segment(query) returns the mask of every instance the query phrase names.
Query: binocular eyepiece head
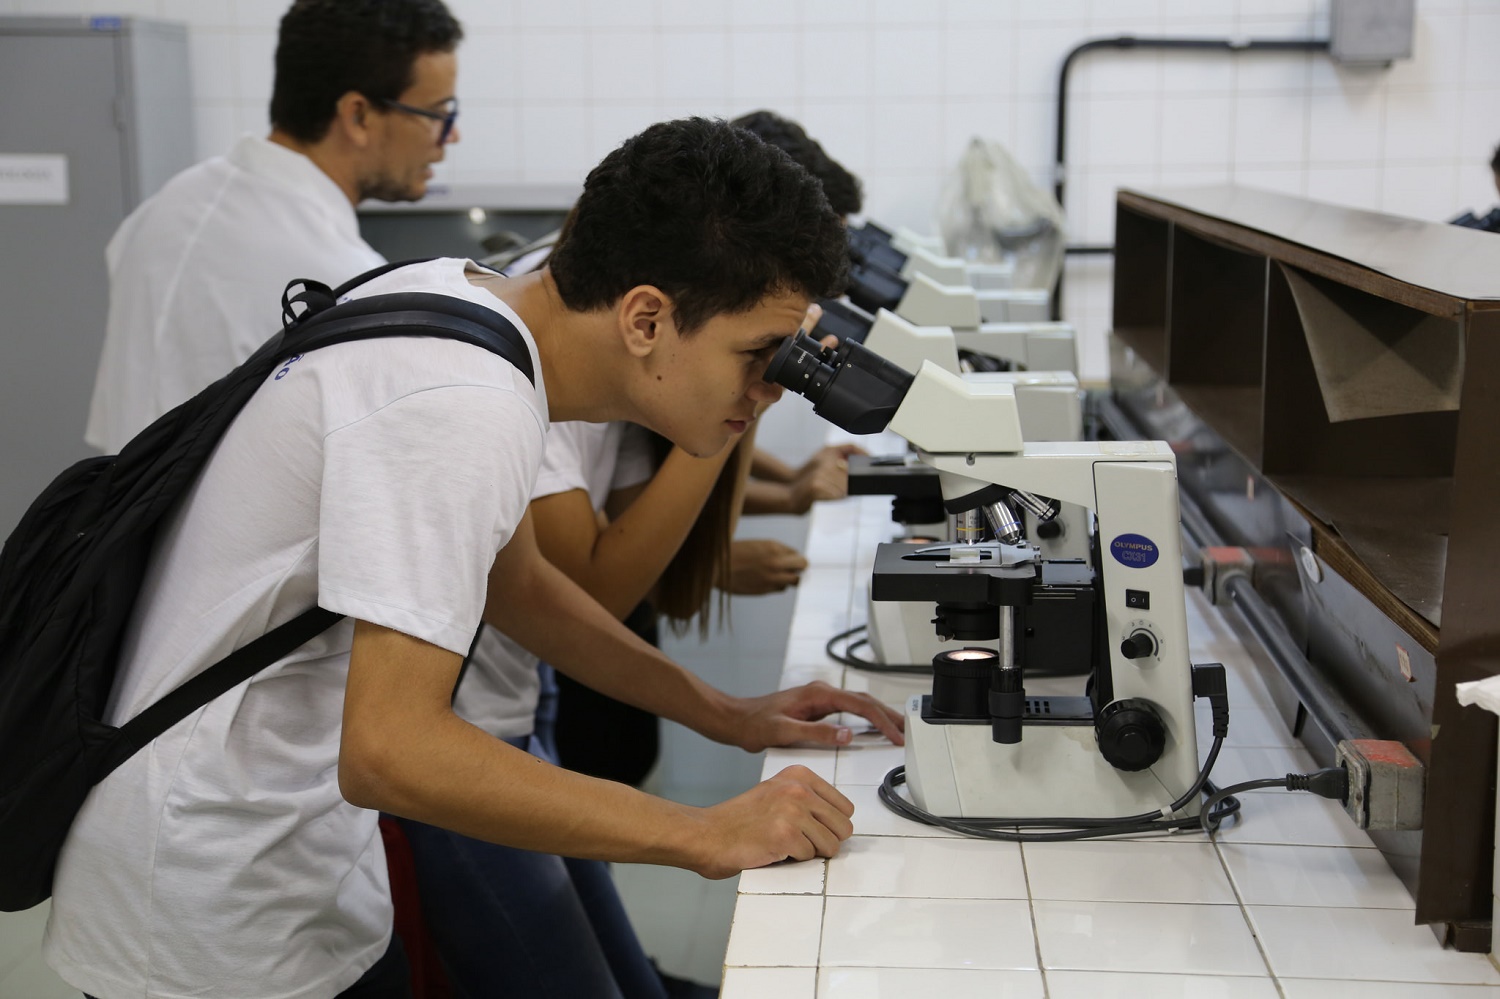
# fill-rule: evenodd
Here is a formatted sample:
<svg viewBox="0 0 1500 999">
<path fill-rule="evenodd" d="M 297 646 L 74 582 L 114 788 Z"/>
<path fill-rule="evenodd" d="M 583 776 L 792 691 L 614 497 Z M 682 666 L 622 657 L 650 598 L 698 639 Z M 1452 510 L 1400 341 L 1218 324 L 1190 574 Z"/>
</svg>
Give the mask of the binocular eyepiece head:
<svg viewBox="0 0 1500 999">
<path fill-rule="evenodd" d="M 806 333 L 800 331 L 783 343 L 768 366 L 764 379 L 808 398 L 817 414 L 850 433 L 867 434 L 883 431 L 906 395 L 914 376 L 852 340 L 845 340 L 832 347 L 825 347 Z"/>
</svg>

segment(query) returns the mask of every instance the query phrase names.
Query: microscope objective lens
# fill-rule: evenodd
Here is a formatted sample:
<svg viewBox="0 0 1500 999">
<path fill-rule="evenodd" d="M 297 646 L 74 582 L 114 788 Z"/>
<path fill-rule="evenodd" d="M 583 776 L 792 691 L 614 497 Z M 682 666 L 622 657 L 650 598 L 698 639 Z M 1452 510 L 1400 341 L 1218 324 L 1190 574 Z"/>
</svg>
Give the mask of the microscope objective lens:
<svg viewBox="0 0 1500 999">
<path fill-rule="evenodd" d="M 998 501 L 984 505 L 983 513 L 998 540 L 1004 543 L 1011 544 L 1020 540 L 1023 534 L 1022 527 L 1014 512 L 1006 502 Z"/>
<path fill-rule="evenodd" d="M 975 545 L 983 542 L 984 526 L 982 516 L 979 510 L 971 510 L 953 515 L 953 538 L 956 543 L 967 545 Z"/>
</svg>

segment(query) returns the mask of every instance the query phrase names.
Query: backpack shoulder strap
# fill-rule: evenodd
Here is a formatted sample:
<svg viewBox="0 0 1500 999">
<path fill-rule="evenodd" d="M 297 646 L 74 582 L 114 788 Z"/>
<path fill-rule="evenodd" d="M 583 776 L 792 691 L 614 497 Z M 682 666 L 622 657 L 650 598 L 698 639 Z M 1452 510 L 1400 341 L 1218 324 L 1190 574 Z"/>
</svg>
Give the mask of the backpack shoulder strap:
<svg viewBox="0 0 1500 999">
<path fill-rule="evenodd" d="M 298 319 L 309 317 L 336 305 L 340 299 L 356 288 L 389 272 L 411 265 L 426 263 L 437 258 L 429 257 L 418 257 L 389 262 L 370 269 L 332 288 L 321 282 L 311 279 L 296 279 L 288 283 L 282 297 L 282 312 L 284 325 L 294 324 Z M 503 272 L 482 262 L 470 261 L 478 267 L 502 276 Z M 296 304 L 304 305 L 304 309 L 300 312 L 292 307 Z M 294 295 L 293 290 L 301 287 L 301 292 Z"/>
<path fill-rule="evenodd" d="M 334 287 L 310 278 L 301 278 L 290 281 L 284 290 L 281 301 L 283 325 L 288 327 L 336 306 L 339 300 L 353 289 L 394 270 L 410 265 L 424 263 L 435 258 L 411 258 L 386 263 L 365 271 Z"/>
<path fill-rule="evenodd" d="M 316 314 L 287 330 L 278 348 L 285 356 L 353 340 L 398 336 L 430 336 L 467 342 L 501 356 L 524 374 L 534 387 L 536 379 L 530 350 L 514 324 L 502 314 L 484 306 L 447 295 L 423 292 L 411 292 L 372 296 L 343 303 Z"/>
<path fill-rule="evenodd" d="M 356 288 L 389 272 L 411 265 L 425 263 L 438 258 L 432 257 L 418 257 L 389 262 L 375 267 L 349 279 L 332 290 L 335 302 Z"/>
<path fill-rule="evenodd" d="M 92 779 L 97 783 L 137 751 L 188 715 L 285 656 L 340 621 L 343 616 L 316 606 L 262 635 L 185 681 L 121 726 L 114 735 L 110 749 L 100 761 L 99 770 Z"/>
</svg>

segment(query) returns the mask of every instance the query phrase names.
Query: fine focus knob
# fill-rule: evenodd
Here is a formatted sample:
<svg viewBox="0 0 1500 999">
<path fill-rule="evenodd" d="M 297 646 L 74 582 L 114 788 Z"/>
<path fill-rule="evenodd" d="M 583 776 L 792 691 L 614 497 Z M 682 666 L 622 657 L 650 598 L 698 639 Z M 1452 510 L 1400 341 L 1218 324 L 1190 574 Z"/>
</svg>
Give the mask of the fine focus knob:
<svg viewBox="0 0 1500 999">
<path fill-rule="evenodd" d="M 1120 647 L 1121 653 L 1128 661 L 1152 656 L 1156 654 L 1156 641 L 1149 631 L 1139 630 L 1123 640 Z"/>
<path fill-rule="evenodd" d="M 1132 698 L 1109 703 L 1099 713 L 1096 719 L 1096 735 L 1101 755 L 1116 769 L 1131 772 L 1147 769 L 1160 759 L 1165 747 L 1165 728 L 1154 706 L 1144 699 Z"/>
</svg>

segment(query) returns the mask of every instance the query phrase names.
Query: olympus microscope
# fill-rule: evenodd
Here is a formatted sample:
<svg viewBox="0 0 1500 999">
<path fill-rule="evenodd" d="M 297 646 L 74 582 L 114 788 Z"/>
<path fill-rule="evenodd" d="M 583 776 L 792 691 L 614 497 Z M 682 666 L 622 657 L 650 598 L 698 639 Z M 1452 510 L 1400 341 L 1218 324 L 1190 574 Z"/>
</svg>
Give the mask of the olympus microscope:
<svg viewBox="0 0 1500 999">
<path fill-rule="evenodd" d="M 853 434 L 891 429 L 915 445 L 920 460 L 938 471 L 944 506 L 956 519 L 959 541 L 940 547 L 893 543 L 878 547 L 871 585 L 874 600 L 928 601 L 939 636 L 994 646 L 951 649 L 935 657 L 932 693 L 913 697 L 906 705 L 906 778 L 915 804 L 936 816 L 1079 819 L 1146 813 L 1196 815 L 1204 773 L 1198 769 L 1193 700 L 1200 675 L 1189 665 L 1174 455 L 1164 442 L 1024 442 L 1012 384 L 968 381 L 927 360 L 913 375 L 851 341 L 826 349 L 804 334 L 783 343 L 765 377 L 809 398 L 818 414 Z M 1026 671 L 1046 668 L 1052 647 L 1045 607 L 1062 590 L 1089 601 L 1091 625 L 1085 630 L 1093 658 L 1092 680 L 1084 697 L 1038 697 L 1025 694 Z M 1042 510 L 1061 501 L 1089 508 L 1096 514 L 1098 543 L 1093 567 L 1050 560 L 1023 540 L 1011 503 Z M 995 540 L 980 537 L 986 520 Z"/>
<path fill-rule="evenodd" d="M 972 383 L 1001 383 L 1013 386 L 1023 438 L 1028 441 L 1076 441 L 1083 438 L 1081 402 L 1076 376 L 1067 371 L 965 371 L 952 331 L 945 327 L 918 327 L 883 309 L 859 335 L 865 347 L 900 368 L 915 371 L 926 359 Z M 850 493 L 893 496 L 892 517 L 910 537 L 953 540 L 943 512 L 937 472 L 910 454 L 850 458 Z M 928 601 L 871 601 L 868 606 L 866 639 L 878 663 L 888 666 L 913 666 L 929 663 L 938 652 L 963 646 L 961 641 L 939 639 L 931 626 L 932 609 Z M 1039 515 L 1018 503 L 1015 512 L 1030 540 L 1047 560 L 1091 560 L 1091 513 L 1075 503 L 1042 508 Z M 1052 657 L 1052 671 L 1066 675 L 1086 673 L 1091 663 L 1087 643 L 1075 641 Z M 1060 616 L 1080 613 L 1077 607 L 1052 606 L 1051 610 L 1061 618 L 1051 626 L 1065 634 L 1069 629 Z"/>
</svg>

